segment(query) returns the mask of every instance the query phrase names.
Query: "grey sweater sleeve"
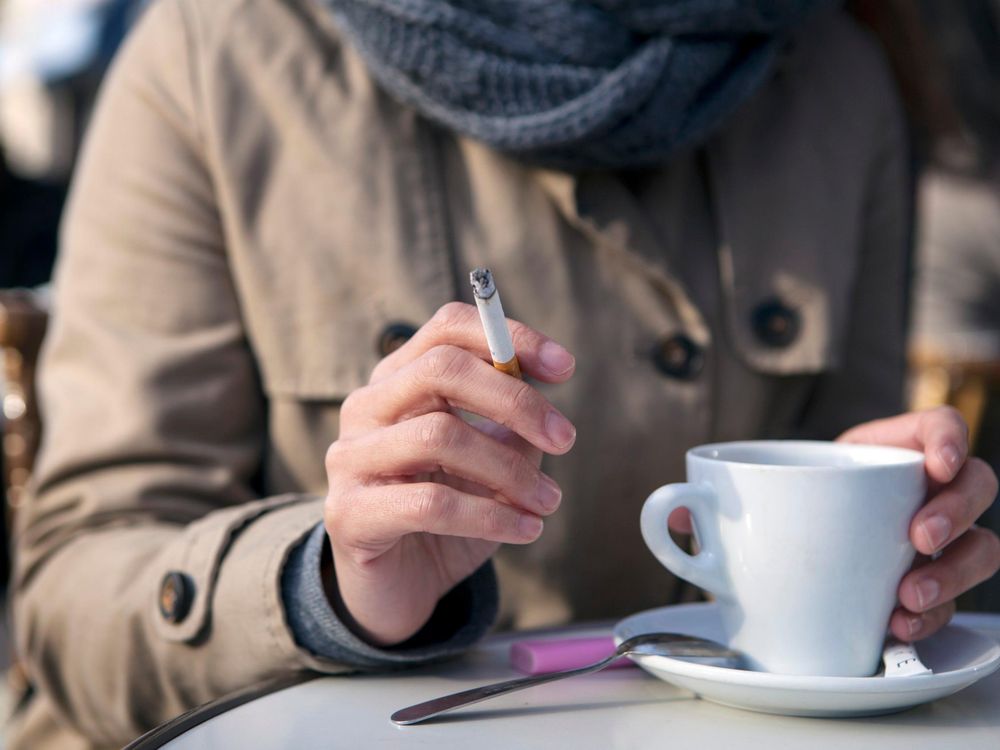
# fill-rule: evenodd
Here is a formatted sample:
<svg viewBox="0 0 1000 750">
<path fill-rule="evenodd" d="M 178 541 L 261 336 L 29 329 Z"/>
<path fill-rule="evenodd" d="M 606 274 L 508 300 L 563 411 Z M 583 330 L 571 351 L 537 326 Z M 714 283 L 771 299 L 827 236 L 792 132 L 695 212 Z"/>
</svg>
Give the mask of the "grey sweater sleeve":
<svg viewBox="0 0 1000 750">
<path fill-rule="evenodd" d="M 492 624 L 498 610 L 498 587 L 492 563 L 487 562 L 443 597 L 428 623 L 407 642 L 387 648 L 373 646 L 354 634 L 330 605 L 321 576 L 321 561 L 329 553 L 324 526 L 320 523 L 289 556 L 282 575 L 282 596 L 290 628 L 297 643 L 317 655 L 362 669 L 373 670 L 414 665 L 458 654 L 480 639 Z"/>
</svg>

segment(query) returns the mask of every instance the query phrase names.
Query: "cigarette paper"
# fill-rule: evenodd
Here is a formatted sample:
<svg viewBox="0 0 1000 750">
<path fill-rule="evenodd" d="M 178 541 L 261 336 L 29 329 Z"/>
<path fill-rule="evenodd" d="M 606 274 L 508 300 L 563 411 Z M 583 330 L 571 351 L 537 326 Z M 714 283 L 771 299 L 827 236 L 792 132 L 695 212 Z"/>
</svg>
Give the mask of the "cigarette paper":
<svg viewBox="0 0 1000 750">
<path fill-rule="evenodd" d="M 520 379 L 521 372 L 498 292 L 490 270 L 486 268 L 476 268 L 470 274 L 474 295 L 494 365 L 497 369 Z"/>
</svg>

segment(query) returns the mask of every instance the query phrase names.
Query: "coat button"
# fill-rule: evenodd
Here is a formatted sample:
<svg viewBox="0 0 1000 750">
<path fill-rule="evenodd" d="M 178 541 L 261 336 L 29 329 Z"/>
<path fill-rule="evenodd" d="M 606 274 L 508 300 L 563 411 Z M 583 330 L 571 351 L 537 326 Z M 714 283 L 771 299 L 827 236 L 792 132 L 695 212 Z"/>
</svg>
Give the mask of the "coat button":
<svg viewBox="0 0 1000 750">
<path fill-rule="evenodd" d="M 653 361 L 660 372 L 670 377 L 686 380 L 695 378 L 702 370 L 704 362 L 704 358 L 701 348 L 685 335 L 677 334 L 663 340 L 655 345 L 652 353 Z"/>
<path fill-rule="evenodd" d="M 395 322 L 387 325 L 379 335 L 376 344 L 377 351 L 382 357 L 387 356 L 395 351 L 408 341 L 416 332 L 417 328 L 407 323 L 401 322 Z"/>
<path fill-rule="evenodd" d="M 771 299 L 763 302 L 756 307 L 752 313 L 752 326 L 755 334 L 760 341 L 768 346 L 778 348 L 788 347 L 797 337 L 801 326 L 800 314 L 777 299 Z"/>
<path fill-rule="evenodd" d="M 175 624 L 181 622 L 189 613 L 194 597 L 194 584 L 190 577 L 177 571 L 170 571 L 164 577 L 161 583 L 159 594 L 159 608 L 161 616 L 167 621 Z"/>
</svg>

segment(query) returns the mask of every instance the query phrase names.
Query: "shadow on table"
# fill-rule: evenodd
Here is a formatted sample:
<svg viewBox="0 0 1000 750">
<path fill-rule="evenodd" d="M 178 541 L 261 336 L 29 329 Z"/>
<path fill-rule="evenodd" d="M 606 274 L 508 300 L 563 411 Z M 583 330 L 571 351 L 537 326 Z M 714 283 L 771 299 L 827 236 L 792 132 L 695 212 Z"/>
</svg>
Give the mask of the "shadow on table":
<svg viewBox="0 0 1000 750">
<path fill-rule="evenodd" d="M 971 728 L 1000 729 L 1000 715 L 994 714 L 988 700 L 984 698 L 972 700 L 966 694 L 961 701 L 953 699 L 945 699 L 891 714 L 867 717 L 819 718 L 782 716 L 781 720 L 842 727 L 848 724 L 890 730 L 895 727 L 912 731 L 914 728 L 952 730 L 958 725 Z M 740 713 L 751 714 L 738 709 L 731 709 Z"/>
<path fill-rule="evenodd" d="M 881 726 L 890 727 L 897 726 L 933 728 L 953 728 L 958 724 L 973 727 L 1000 729 L 1000 716 L 992 712 L 992 708 L 986 700 L 969 701 L 967 695 L 959 708 L 959 702 L 946 700 L 918 707 L 890 715 L 862 718 L 851 720 L 873 726 Z"/>
</svg>

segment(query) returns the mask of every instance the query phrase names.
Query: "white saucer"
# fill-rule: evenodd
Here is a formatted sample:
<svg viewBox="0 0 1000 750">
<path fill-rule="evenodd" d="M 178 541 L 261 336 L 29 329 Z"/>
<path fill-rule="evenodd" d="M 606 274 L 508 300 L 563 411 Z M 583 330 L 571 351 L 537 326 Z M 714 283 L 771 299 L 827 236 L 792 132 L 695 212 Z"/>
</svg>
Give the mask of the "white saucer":
<svg viewBox="0 0 1000 750">
<path fill-rule="evenodd" d="M 1000 666 L 1000 644 L 988 637 L 965 628 L 949 625 L 934 635 L 916 644 L 919 657 L 934 674 L 903 677 L 835 677 L 782 675 L 705 665 L 662 656 L 642 656 L 632 657 L 642 668 L 661 679 L 691 691 L 712 702 L 753 711 L 796 716 L 827 717 L 863 716 L 891 713 L 950 695 L 989 675 Z M 672 606 L 642 612 L 626 618 L 614 627 L 615 642 L 647 632 L 676 632 L 724 641 L 717 605 L 708 603 Z"/>
</svg>

